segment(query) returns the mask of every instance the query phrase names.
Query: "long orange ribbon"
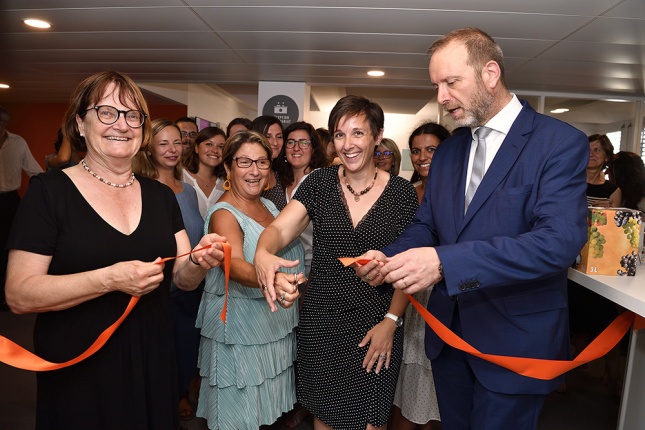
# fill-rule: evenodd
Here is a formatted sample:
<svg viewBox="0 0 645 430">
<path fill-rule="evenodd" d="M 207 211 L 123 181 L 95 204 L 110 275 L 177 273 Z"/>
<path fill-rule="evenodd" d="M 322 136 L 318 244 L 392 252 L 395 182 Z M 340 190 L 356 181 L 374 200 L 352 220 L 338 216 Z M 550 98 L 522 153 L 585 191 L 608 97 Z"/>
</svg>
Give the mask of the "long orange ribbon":
<svg viewBox="0 0 645 430">
<path fill-rule="evenodd" d="M 138 302 L 141 297 L 132 296 L 124 312 L 114 323 L 104 330 L 87 350 L 75 358 L 63 363 L 54 363 L 43 359 L 3 336 L 0 336 L 0 361 L 10 366 L 25 370 L 36 371 L 48 371 L 55 370 L 70 366 L 86 359 L 98 351 L 107 341 L 131 312 Z M 222 244 L 224 255 L 224 265 L 226 284 L 225 288 L 226 294 L 226 301 L 228 301 L 228 284 L 230 268 L 231 253 L 230 244 L 224 241 Z M 179 258 L 210 247 L 211 245 L 203 247 L 181 255 L 173 257 L 167 257 L 157 262 L 159 264 L 174 259 Z M 226 321 L 226 302 L 220 317 L 225 324 Z"/>
<path fill-rule="evenodd" d="M 519 357 L 504 356 L 482 353 L 454 333 L 434 316 L 410 294 L 406 294 L 407 297 L 425 321 L 440 338 L 448 345 L 508 369 L 523 376 L 544 380 L 551 380 L 581 365 L 601 357 L 611 350 L 622 338 L 634 323 L 635 330 L 644 323 L 641 317 L 637 318 L 633 312 L 625 311 L 621 314 L 573 360 L 554 360 Z M 346 266 L 356 263 L 363 265 L 371 260 L 351 258 L 338 258 Z"/>
</svg>

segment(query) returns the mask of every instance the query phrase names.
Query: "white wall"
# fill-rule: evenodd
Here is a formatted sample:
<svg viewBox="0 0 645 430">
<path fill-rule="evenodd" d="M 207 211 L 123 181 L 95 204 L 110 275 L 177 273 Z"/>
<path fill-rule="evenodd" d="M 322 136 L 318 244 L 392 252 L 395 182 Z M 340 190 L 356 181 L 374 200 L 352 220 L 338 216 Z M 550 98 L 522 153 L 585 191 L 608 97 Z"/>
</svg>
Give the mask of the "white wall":
<svg viewBox="0 0 645 430">
<path fill-rule="evenodd" d="M 214 122 L 220 122 L 224 129 L 232 119 L 239 117 L 245 117 L 253 120 L 257 115 L 257 106 L 251 106 L 228 93 L 213 85 L 201 84 L 175 84 L 139 83 L 140 87 L 154 93 L 186 105 L 187 107 L 187 115 L 193 117 L 199 117 Z"/>
</svg>

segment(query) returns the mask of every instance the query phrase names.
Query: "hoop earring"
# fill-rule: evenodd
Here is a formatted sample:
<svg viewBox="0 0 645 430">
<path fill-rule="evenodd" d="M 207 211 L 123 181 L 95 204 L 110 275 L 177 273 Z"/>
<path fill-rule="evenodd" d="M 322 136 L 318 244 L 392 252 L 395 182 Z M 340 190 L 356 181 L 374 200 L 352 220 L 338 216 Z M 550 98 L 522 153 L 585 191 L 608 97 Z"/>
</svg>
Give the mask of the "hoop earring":
<svg viewBox="0 0 645 430">
<path fill-rule="evenodd" d="M 271 187 L 270 188 L 270 183 L 268 180 L 267 183 L 264 189 L 264 191 L 268 191 Z"/>
<path fill-rule="evenodd" d="M 227 191 L 231 189 L 231 184 L 229 178 L 227 177 L 223 184 L 223 189 Z"/>
</svg>

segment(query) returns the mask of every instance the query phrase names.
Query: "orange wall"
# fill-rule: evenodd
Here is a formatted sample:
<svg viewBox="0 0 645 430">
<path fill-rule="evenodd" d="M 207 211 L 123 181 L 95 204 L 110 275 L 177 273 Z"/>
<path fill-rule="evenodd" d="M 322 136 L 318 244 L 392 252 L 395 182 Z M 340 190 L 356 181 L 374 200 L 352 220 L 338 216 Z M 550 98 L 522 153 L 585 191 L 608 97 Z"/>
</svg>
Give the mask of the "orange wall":
<svg viewBox="0 0 645 430">
<path fill-rule="evenodd" d="M 45 169 L 45 156 L 54 152 L 54 143 L 56 139 L 57 131 L 67 108 L 67 104 L 59 104 L 47 103 L 35 104 L 2 102 L 2 106 L 10 113 L 11 117 L 7 128 L 10 132 L 22 136 L 28 144 L 33 155 L 42 168 Z M 187 115 L 187 105 L 149 105 L 150 112 L 152 119 L 163 117 L 173 120 Z M 28 177 L 23 173 L 23 181 L 20 194 L 23 194 L 28 182 Z"/>
</svg>

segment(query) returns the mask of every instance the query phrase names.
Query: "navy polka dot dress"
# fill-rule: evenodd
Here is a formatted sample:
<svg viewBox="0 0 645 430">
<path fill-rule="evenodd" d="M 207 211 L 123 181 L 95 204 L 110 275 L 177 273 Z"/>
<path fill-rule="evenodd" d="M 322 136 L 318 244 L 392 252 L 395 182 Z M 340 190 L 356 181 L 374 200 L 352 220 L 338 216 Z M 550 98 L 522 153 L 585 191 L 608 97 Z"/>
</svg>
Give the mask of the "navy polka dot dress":
<svg viewBox="0 0 645 430">
<path fill-rule="evenodd" d="M 395 390 L 403 350 L 403 328 L 396 328 L 390 368 L 381 370 L 378 375 L 373 372 L 368 373 L 361 367 L 368 346 L 359 349 L 358 345 L 367 332 L 382 320 L 390 305 L 393 291 L 382 294 L 359 278 L 351 268 L 346 268 L 338 261 L 339 257 L 358 256 L 371 249 L 379 249 L 391 243 L 413 219 L 418 203 L 413 186 L 406 180 L 397 176 L 391 177 L 381 196 L 354 229 L 338 176 L 338 165 L 313 171 L 300 186 L 294 197 L 304 205 L 313 223 L 313 255 L 309 286 L 303 298 L 297 337 L 299 368 L 297 392 L 299 401 L 318 418 L 336 430 L 364 430 L 367 423 L 380 427 L 387 422 Z"/>
</svg>

